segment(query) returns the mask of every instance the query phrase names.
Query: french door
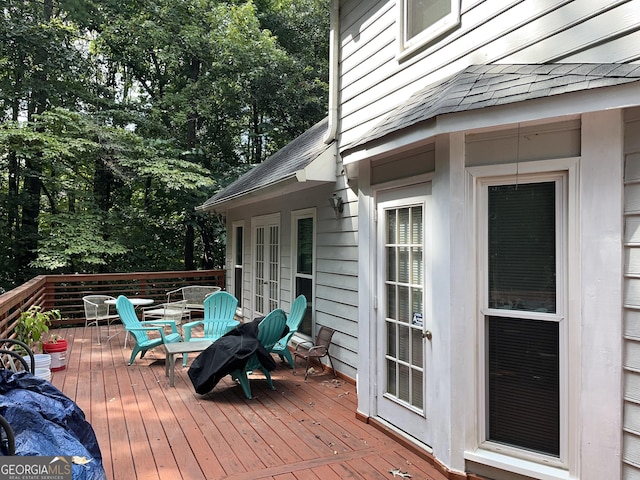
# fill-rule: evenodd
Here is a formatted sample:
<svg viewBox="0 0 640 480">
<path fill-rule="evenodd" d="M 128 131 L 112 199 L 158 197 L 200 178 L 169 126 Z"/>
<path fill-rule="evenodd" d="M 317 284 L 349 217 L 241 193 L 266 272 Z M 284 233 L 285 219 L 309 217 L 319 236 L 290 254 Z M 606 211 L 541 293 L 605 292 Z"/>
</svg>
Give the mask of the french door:
<svg viewBox="0 0 640 480">
<path fill-rule="evenodd" d="M 431 183 L 425 183 L 412 187 L 379 194 L 377 210 L 378 223 L 377 298 L 376 334 L 378 355 L 376 359 L 377 389 L 377 415 L 426 444 L 431 442 L 428 411 L 430 392 L 429 386 L 431 366 L 430 329 L 431 324 L 430 234 Z"/>
<path fill-rule="evenodd" d="M 253 251 L 254 255 L 253 270 L 253 291 L 252 300 L 253 318 L 264 316 L 272 310 L 278 308 L 279 304 L 280 268 L 280 219 L 279 214 L 261 217 L 257 217 L 252 220 L 253 228 Z"/>
</svg>

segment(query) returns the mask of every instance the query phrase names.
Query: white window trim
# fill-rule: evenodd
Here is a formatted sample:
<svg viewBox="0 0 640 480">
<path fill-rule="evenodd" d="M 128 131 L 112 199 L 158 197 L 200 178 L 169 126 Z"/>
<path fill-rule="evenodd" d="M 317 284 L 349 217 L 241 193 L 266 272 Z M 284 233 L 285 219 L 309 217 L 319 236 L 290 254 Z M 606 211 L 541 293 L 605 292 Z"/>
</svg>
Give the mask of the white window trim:
<svg viewBox="0 0 640 480">
<path fill-rule="evenodd" d="M 312 306 L 311 316 L 312 320 L 312 332 L 315 332 L 315 314 L 316 302 L 314 301 L 317 281 L 317 212 L 316 208 L 309 208 L 291 212 L 291 243 L 292 247 L 291 256 L 291 278 L 290 301 L 292 304 L 296 296 L 297 260 L 298 244 L 297 246 L 298 220 L 306 218 L 312 218 L 313 222 L 313 265 L 311 277 L 312 283 L 312 294 L 313 298 L 307 300 L 311 300 Z M 304 341 L 311 340 L 312 337 L 306 335 L 301 332 L 296 332 L 294 340 L 299 339 Z"/>
<path fill-rule="evenodd" d="M 246 240 L 246 234 L 247 234 L 244 220 L 240 221 L 236 221 L 232 222 L 232 247 L 231 270 L 232 274 L 231 282 L 228 282 L 230 287 L 233 287 L 232 293 L 239 299 L 243 295 L 244 287 L 244 278 L 242 280 L 240 292 L 235 291 L 235 274 L 237 265 L 236 263 L 238 243 L 237 241 L 236 234 L 237 228 L 243 227 L 243 240 L 242 251 L 243 251 L 241 268 L 243 277 L 245 272 L 245 268 L 246 250 L 245 246 Z M 242 316 L 242 307 L 239 306 L 237 310 L 238 315 Z M 241 301 L 240 304 L 244 305 L 244 301 Z"/>
<path fill-rule="evenodd" d="M 398 60 L 411 55 L 423 47 L 429 42 L 454 28 L 460 24 L 460 0 L 450 0 L 452 12 L 411 39 L 406 39 L 406 14 L 407 10 L 406 5 L 407 0 L 398 0 L 398 24 L 399 28 L 398 33 Z"/>
<path fill-rule="evenodd" d="M 474 247 L 477 289 L 476 322 L 477 367 L 473 367 L 477 385 L 477 394 L 475 409 L 476 432 L 467 443 L 463 457 L 468 460 L 520 474 L 545 479 L 564 479 L 576 474 L 578 466 L 579 432 L 579 375 L 568 375 L 574 369 L 579 369 L 580 347 L 578 342 L 569 342 L 568 338 L 580 338 L 580 325 L 579 298 L 580 292 L 579 271 L 579 191 L 578 187 L 579 167 L 579 157 L 467 168 L 467 203 L 469 210 L 475 212 L 475 218 L 469 220 L 471 228 L 476 232 L 473 237 Z M 563 199 L 564 205 L 559 207 L 563 216 L 558 240 L 562 245 L 562 255 L 557 257 L 558 265 L 558 309 L 556 316 L 564 320 L 559 333 L 561 354 L 560 367 L 560 459 L 485 441 L 485 368 L 484 333 L 484 319 L 486 314 L 496 312 L 487 309 L 486 284 L 484 280 L 486 241 L 482 236 L 483 205 L 479 202 L 482 189 L 497 177 L 503 177 L 505 182 L 513 181 L 527 183 L 531 180 L 547 179 L 559 174 L 566 174 Z M 539 314 L 528 312 L 517 312 L 530 318 L 537 319 Z"/>
</svg>

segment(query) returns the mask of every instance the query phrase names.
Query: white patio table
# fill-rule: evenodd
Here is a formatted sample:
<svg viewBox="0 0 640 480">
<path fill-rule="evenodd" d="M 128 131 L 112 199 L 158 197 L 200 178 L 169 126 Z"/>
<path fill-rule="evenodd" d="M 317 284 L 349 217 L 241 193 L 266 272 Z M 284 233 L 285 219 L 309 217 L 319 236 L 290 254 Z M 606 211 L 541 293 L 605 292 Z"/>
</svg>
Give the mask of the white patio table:
<svg viewBox="0 0 640 480">
<path fill-rule="evenodd" d="M 142 306 L 147 306 L 153 304 L 155 300 L 148 298 L 131 297 L 133 298 L 126 297 L 131 301 L 135 308 Z M 105 300 L 104 304 L 116 305 L 117 300 Z M 126 348 L 127 344 L 128 336 L 128 331 L 125 337 L 124 347 Z M 111 337 L 116 335 L 116 334 Z"/>
</svg>

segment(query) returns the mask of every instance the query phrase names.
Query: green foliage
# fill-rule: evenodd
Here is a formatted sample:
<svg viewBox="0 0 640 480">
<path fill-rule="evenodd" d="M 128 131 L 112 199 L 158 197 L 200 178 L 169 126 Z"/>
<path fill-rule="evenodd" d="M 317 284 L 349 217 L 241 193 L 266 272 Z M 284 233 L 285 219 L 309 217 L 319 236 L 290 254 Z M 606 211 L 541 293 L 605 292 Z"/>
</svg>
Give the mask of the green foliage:
<svg viewBox="0 0 640 480">
<path fill-rule="evenodd" d="M 269 0 L 243 1 L 195 0 L 63 0 L 52 2 L 25 2 L 21 0 L 0 0 L 3 10 L 0 20 L 0 112 L 0 228 L 7 234 L 0 238 L 0 292 L 40 272 L 99 272 L 224 267 L 225 229 L 218 217 L 197 213 L 194 209 L 214 193 L 296 137 L 325 115 L 328 71 L 328 0 Z"/>
<path fill-rule="evenodd" d="M 48 333 L 52 319 L 61 319 L 60 310 L 43 310 L 39 305 L 32 305 L 27 311 L 21 312 L 18 322 L 15 329 L 16 335 L 16 339 L 21 341 L 33 348 L 41 339 L 44 334 Z"/>
<path fill-rule="evenodd" d="M 82 212 L 73 214 L 63 213 L 47 216 L 48 223 L 42 226 L 43 236 L 38 249 L 38 256 L 31 266 L 52 272 L 65 271 L 91 272 L 96 271 L 96 267 L 108 265 L 111 258 L 125 254 L 129 251 L 127 247 L 121 243 L 121 239 L 116 236 L 111 239 L 103 237 L 104 231 L 114 231 L 114 229 L 105 229 L 105 224 L 109 221 L 97 213 Z"/>
</svg>

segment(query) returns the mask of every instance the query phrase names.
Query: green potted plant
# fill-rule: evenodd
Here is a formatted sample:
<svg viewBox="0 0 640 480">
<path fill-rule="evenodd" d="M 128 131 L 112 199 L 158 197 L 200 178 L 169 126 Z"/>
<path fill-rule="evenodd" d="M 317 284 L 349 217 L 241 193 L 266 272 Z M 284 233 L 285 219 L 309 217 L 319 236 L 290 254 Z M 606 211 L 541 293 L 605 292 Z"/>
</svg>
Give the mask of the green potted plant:
<svg viewBox="0 0 640 480">
<path fill-rule="evenodd" d="M 17 339 L 22 341 L 34 350 L 44 334 L 47 334 L 52 320 L 61 318 L 60 311 L 56 309 L 52 310 L 45 310 L 40 306 L 36 305 L 32 305 L 28 310 L 21 312 L 15 330 Z"/>
</svg>

